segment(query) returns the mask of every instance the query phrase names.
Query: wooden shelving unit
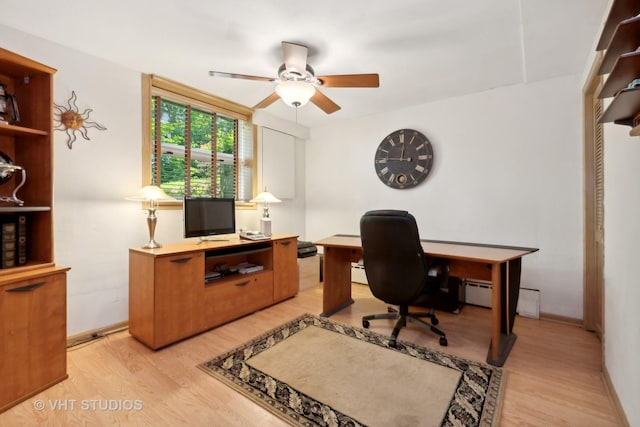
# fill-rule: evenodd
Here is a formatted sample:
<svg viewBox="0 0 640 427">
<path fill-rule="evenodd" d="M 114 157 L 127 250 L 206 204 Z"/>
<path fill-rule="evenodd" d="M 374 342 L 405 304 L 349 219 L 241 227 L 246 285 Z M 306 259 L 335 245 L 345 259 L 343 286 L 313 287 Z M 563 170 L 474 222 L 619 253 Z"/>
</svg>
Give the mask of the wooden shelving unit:
<svg viewBox="0 0 640 427">
<path fill-rule="evenodd" d="M 598 44 L 597 50 L 606 50 L 598 74 L 610 74 L 600 92 L 599 98 L 613 98 L 598 123 L 612 122 L 618 124 L 630 126 L 636 126 L 635 119 L 640 113 L 640 87 L 629 87 L 629 84 L 640 77 L 640 51 L 636 50 L 640 47 L 640 15 L 640 3 L 636 0 L 616 0 L 612 5 Z"/>
<path fill-rule="evenodd" d="M 605 111 L 600 119 L 600 123 L 614 122 L 616 124 L 631 126 L 633 126 L 634 117 L 640 112 L 640 87 L 621 90 L 615 97 L 613 101 Z"/>
<path fill-rule="evenodd" d="M 622 21 L 619 23 L 615 30 L 614 35 L 610 42 L 609 46 L 606 47 L 606 51 L 601 65 L 599 70 L 599 74 L 605 74 L 611 72 L 615 65 L 620 55 L 635 51 L 640 45 L 640 17 L 636 17 Z"/>
<path fill-rule="evenodd" d="M 618 0 L 612 5 L 607 19 L 597 46 L 597 50 L 600 51 L 608 48 L 617 26 L 621 22 L 637 15 L 638 13 L 638 4 L 637 0 Z"/>
<path fill-rule="evenodd" d="M 0 151 L 14 163 L 26 170 L 26 182 L 19 188 L 23 174 L 17 172 L 0 184 L 0 195 L 6 198 L 0 202 L 0 227 L 3 235 L 0 243 L 0 354 L 0 412 L 67 378 L 66 362 L 66 276 L 68 268 L 55 266 L 53 247 L 53 165 L 52 158 L 53 76 L 56 70 L 9 51 L 0 48 L 0 81 L 9 93 L 15 96 L 20 111 L 20 121 L 14 124 L 0 123 Z M 21 205 L 10 197 L 17 187 L 16 197 L 25 202 Z"/>
<path fill-rule="evenodd" d="M 13 135 L 20 135 L 27 136 L 31 135 L 36 136 L 45 136 L 49 135 L 49 132 L 13 125 L 10 124 L 0 123 L 0 134 Z"/>
<path fill-rule="evenodd" d="M 626 87 L 630 82 L 639 77 L 638 74 L 638 70 L 640 70 L 640 52 L 631 52 L 621 55 L 618 59 L 615 67 L 607 79 L 598 96 L 601 99 L 615 96 L 621 89 Z"/>
</svg>

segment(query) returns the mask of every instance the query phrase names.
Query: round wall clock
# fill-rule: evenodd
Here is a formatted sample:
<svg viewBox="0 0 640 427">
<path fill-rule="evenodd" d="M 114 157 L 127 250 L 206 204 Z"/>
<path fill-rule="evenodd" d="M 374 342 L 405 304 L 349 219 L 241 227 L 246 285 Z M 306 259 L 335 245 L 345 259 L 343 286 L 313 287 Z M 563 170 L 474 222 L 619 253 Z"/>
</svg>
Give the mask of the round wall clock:
<svg viewBox="0 0 640 427">
<path fill-rule="evenodd" d="M 375 154 L 374 165 L 379 179 L 387 186 L 398 189 L 402 189 L 415 187 L 425 179 L 431 170 L 433 161 L 433 150 L 431 144 L 424 134 L 418 131 L 410 129 L 403 129 L 392 132 L 380 142 Z"/>
</svg>

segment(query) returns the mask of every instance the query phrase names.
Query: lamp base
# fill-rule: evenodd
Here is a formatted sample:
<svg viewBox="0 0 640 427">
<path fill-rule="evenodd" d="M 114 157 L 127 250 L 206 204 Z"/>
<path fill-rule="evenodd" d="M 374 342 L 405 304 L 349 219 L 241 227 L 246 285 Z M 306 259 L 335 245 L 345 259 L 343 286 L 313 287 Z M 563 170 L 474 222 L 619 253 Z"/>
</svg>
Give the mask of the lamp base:
<svg viewBox="0 0 640 427">
<path fill-rule="evenodd" d="M 163 246 L 160 244 L 152 239 L 147 244 L 142 247 L 144 249 L 151 249 L 160 248 Z"/>
<path fill-rule="evenodd" d="M 161 248 L 161 244 L 155 241 L 154 234 L 155 236 L 155 230 L 157 222 L 157 216 L 155 215 L 156 209 L 153 205 L 153 200 L 151 200 L 152 205 L 149 207 L 148 211 L 147 222 L 149 234 L 149 242 L 142 248 L 147 249 Z"/>
<path fill-rule="evenodd" d="M 269 218 L 264 218 L 264 217 L 260 219 L 260 232 L 264 235 L 268 237 L 270 237 L 272 233 L 271 230 L 271 219 Z"/>
</svg>

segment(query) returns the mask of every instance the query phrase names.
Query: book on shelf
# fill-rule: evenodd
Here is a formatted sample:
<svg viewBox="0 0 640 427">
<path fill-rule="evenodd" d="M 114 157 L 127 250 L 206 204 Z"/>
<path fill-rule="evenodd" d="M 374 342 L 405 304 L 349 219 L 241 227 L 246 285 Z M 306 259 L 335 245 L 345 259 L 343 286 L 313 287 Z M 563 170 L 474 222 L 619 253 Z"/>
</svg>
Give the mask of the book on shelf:
<svg viewBox="0 0 640 427">
<path fill-rule="evenodd" d="M 213 280 L 218 279 L 222 276 L 220 272 L 212 271 L 205 273 L 205 282 L 211 281 Z"/>
<path fill-rule="evenodd" d="M 263 270 L 265 268 L 261 265 L 254 264 L 247 262 L 243 262 L 237 265 L 238 271 L 241 274 L 246 274 Z"/>
<path fill-rule="evenodd" d="M 5 215 L 0 217 L 0 268 L 10 268 L 26 264 L 27 258 L 26 215 Z"/>
</svg>

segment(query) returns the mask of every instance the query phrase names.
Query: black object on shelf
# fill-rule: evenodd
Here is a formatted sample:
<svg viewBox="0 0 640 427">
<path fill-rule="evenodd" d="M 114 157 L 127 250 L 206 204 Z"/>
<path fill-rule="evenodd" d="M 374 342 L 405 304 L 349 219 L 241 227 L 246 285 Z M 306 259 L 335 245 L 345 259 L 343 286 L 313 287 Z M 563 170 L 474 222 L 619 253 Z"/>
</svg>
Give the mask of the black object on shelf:
<svg viewBox="0 0 640 427">
<path fill-rule="evenodd" d="M 297 258 L 303 258 L 313 256 L 317 254 L 317 248 L 312 242 L 304 241 L 297 241 Z"/>
</svg>

